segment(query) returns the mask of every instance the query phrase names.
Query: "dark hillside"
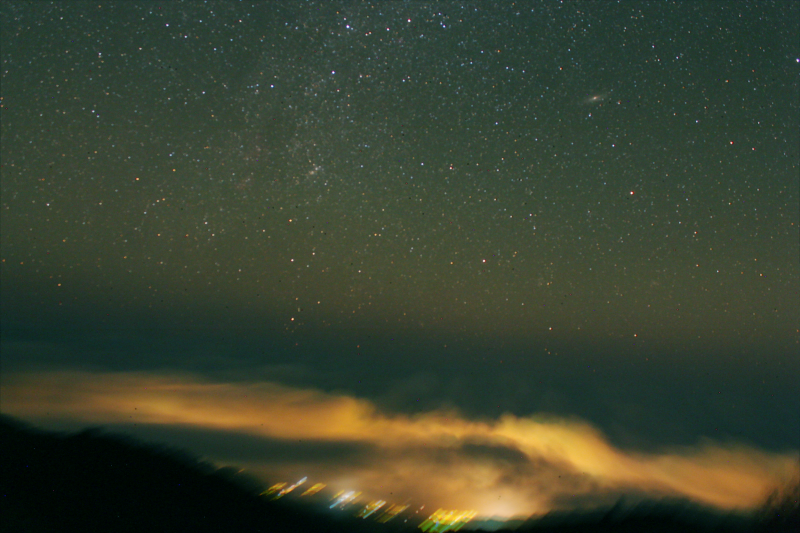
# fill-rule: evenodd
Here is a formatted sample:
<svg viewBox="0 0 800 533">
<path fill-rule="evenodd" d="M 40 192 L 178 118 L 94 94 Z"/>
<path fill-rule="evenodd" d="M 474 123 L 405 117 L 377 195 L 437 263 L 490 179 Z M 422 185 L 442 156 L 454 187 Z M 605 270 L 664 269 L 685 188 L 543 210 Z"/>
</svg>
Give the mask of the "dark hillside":
<svg viewBox="0 0 800 533">
<path fill-rule="evenodd" d="M 96 429 L 68 435 L 36 431 L 6 417 L 0 417 L 0 498 L 0 527 L 7 532 L 83 531 L 147 532 L 221 532 L 367 531 L 371 525 L 349 517 L 320 516 L 270 502 L 259 496 L 252 483 L 240 482 L 226 470 L 219 471 L 181 451 L 139 443 L 124 437 L 107 435 Z"/>
</svg>

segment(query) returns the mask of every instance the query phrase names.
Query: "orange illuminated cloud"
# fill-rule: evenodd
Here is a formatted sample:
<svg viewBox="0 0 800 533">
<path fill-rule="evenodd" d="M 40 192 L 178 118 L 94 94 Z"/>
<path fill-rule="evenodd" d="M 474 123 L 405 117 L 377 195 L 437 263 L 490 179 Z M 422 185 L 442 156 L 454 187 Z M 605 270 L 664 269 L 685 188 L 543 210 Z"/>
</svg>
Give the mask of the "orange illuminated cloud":
<svg viewBox="0 0 800 533">
<path fill-rule="evenodd" d="M 598 430 L 584 421 L 549 417 L 521 417 L 505 415 L 494 421 L 471 421 L 455 412 L 435 411 L 413 416 L 385 413 L 363 399 L 283 386 L 275 383 L 212 383 L 188 376 L 123 373 L 54 372 L 4 375 L 2 383 L 2 412 L 42 424 L 65 421 L 81 424 L 151 424 L 230 432 L 232 440 L 238 434 L 288 442 L 349 443 L 375 450 L 356 464 L 343 467 L 323 458 L 299 464 L 331 483 L 350 483 L 353 488 L 384 497 L 388 493 L 450 508 L 473 508 L 484 514 L 506 515 L 546 511 L 574 496 L 604 497 L 633 491 L 654 496 L 678 496 L 726 509 L 752 507 L 760 504 L 770 491 L 798 474 L 797 453 L 774 454 L 739 445 L 722 445 L 709 442 L 696 447 L 668 450 L 657 453 L 639 453 L 617 449 Z M 288 466 L 273 464 L 273 457 L 248 465 L 257 471 L 277 471 Z"/>
</svg>

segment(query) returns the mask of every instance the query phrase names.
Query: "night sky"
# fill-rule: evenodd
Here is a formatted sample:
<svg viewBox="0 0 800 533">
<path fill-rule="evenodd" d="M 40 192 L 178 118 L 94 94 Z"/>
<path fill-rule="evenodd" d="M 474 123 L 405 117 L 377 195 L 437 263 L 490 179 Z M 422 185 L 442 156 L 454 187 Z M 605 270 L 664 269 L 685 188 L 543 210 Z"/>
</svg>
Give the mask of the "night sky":
<svg viewBox="0 0 800 533">
<path fill-rule="evenodd" d="M 800 4 L 793 2 L 484 2 L 444 3 L 268 2 L 2 3 L 1 282 L 2 412 L 49 427 L 103 426 L 184 447 L 223 463 L 244 465 L 268 480 L 310 479 L 375 494 L 507 514 L 585 505 L 626 494 L 675 495 L 726 508 L 756 506 L 771 488 L 796 474 L 800 432 L 799 282 Z"/>
</svg>

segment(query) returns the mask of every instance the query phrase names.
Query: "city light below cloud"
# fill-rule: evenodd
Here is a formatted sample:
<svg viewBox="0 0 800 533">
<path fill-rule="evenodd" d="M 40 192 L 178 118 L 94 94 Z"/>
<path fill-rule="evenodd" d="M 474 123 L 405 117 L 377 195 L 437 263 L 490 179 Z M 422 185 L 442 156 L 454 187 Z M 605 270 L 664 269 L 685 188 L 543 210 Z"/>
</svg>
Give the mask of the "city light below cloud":
<svg viewBox="0 0 800 533">
<path fill-rule="evenodd" d="M 798 474 L 797 452 L 771 453 L 743 445 L 708 441 L 689 447 L 644 452 L 617 448 L 599 431 L 586 421 L 535 415 L 524 417 L 506 415 L 494 420 L 471 420 L 454 411 L 432 411 L 414 416 L 385 412 L 369 401 L 345 395 L 289 387 L 275 383 L 226 383 L 201 381 L 191 376 L 130 373 L 49 372 L 4 375 L 2 383 L 2 412 L 49 427 L 101 425 L 136 433 L 136 427 L 187 428 L 198 431 L 224 432 L 232 443 L 245 438 L 295 445 L 318 449 L 318 453 L 283 458 L 265 452 L 263 457 L 240 456 L 238 464 L 266 477 L 306 472 L 312 483 L 323 482 L 394 503 L 407 499 L 447 508 L 476 509 L 479 514 L 504 516 L 537 513 L 587 502 L 605 503 L 624 494 L 655 497 L 679 497 L 724 509 L 745 509 L 760 505 L 770 492 Z M 202 447 L 202 442 L 173 443 L 219 462 L 236 462 L 235 454 L 220 458 Z M 330 453 L 333 445 L 348 457 L 344 462 Z"/>
</svg>

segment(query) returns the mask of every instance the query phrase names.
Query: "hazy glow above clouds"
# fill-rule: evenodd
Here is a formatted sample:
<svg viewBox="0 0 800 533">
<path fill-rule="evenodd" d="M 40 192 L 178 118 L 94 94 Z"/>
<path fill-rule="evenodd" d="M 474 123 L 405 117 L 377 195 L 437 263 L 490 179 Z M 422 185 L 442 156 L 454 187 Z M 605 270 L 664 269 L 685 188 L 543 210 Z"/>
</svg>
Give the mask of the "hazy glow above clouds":
<svg viewBox="0 0 800 533">
<path fill-rule="evenodd" d="M 354 488 L 385 497 L 406 498 L 453 508 L 474 508 L 487 515 L 539 512 L 570 503 L 571 498 L 606 500 L 624 492 L 679 496 L 727 509 L 758 506 L 768 493 L 798 472 L 797 453 L 772 454 L 744 446 L 708 443 L 695 447 L 649 454 L 615 449 L 598 430 L 584 421 L 559 418 L 504 416 L 497 420 L 468 420 L 455 412 L 435 411 L 415 416 L 383 413 L 368 401 L 347 396 L 286 387 L 275 383 L 209 383 L 182 376 L 135 373 L 105 373 L 63 372 L 5 375 L 2 384 L 2 412 L 42 423 L 67 420 L 79 423 L 104 424 L 154 424 L 230 432 L 231 440 L 243 435 L 322 446 L 334 442 L 366 451 L 354 464 L 342 464 L 322 454 L 292 464 L 329 478 L 318 481 L 351 483 Z M 241 462 L 257 471 L 287 472 L 287 462 L 266 455 L 263 460 Z M 187 441 L 181 446 L 203 453 Z"/>
</svg>

